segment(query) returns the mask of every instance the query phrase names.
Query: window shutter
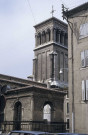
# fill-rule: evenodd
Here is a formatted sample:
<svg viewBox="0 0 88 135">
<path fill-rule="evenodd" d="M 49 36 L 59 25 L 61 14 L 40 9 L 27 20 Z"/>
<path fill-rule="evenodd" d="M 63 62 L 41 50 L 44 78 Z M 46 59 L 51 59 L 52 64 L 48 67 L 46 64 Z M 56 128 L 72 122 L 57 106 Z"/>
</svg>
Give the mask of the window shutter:
<svg viewBox="0 0 88 135">
<path fill-rule="evenodd" d="M 86 100 L 88 100 L 88 80 L 86 80 Z"/>
<path fill-rule="evenodd" d="M 85 65 L 88 66 L 88 50 L 85 50 Z"/>
<path fill-rule="evenodd" d="M 84 67 L 85 65 L 85 57 L 84 52 L 85 51 L 81 52 L 81 66 Z"/>
<path fill-rule="evenodd" d="M 86 81 L 82 80 L 82 100 L 85 100 L 85 82 Z"/>
</svg>

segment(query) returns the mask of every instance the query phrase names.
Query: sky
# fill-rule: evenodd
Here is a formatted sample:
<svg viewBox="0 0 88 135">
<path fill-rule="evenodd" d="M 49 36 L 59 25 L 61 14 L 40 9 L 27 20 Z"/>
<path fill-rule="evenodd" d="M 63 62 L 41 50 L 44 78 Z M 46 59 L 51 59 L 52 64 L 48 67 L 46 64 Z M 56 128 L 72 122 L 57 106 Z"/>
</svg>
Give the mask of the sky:
<svg viewBox="0 0 88 135">
<path fill-rule="evenodd" d="M 88 0 L 0 0 L 0 74 L 8 75 L 21 78 L 28 79 L 26 78 L 30 75 L 32 75 L 33 64 L 33 60 L 34 54 L 33 50 L 35 46 L 35 30 L 33 26 L 34 26 L 39 23 L 52 17 L 52 14 L 50 13 L 52 9 L 52 4 L 55 11 L 53 16 L 63 21 L 61 8 L 62 10 L 62 4 L 64 4 L 67 8 L 71 9 L 77 6 L 86 2 L 88 2 Z"/>
</svg>

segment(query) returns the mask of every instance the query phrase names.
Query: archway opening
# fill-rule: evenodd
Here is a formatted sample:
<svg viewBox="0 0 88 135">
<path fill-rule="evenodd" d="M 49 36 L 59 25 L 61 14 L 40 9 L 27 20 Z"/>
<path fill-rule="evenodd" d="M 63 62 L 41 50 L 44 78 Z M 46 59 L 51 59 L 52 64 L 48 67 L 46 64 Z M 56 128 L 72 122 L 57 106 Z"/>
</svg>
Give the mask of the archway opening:
<svg viewBox="0 0 88 135">
<path fill-rule="evenodd" d="M 20 130 L 21 126 L 21 121 L 22 109 L 22 105 L 20 101 L 19 101 L 15 103 L 14 110 L 14 123 L 15 121 L 14 126 L 15 131 L 16 130 Z"/>
<path fill-rule="evenodd" d="M 43 112 L 43 119 L 46 120 L 48 121 L 46 122 L 51 122 L 51 108 L 50 103 L 49 105 L 48 103 L 44 105 Z"/>
</svg>

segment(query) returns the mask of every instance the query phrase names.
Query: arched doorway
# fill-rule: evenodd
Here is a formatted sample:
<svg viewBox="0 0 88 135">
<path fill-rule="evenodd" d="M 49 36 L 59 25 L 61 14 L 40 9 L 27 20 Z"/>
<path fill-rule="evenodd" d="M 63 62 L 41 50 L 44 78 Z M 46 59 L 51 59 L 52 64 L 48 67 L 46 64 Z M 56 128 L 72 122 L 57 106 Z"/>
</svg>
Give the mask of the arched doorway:
<svg viewBox="0 0 88 135">
<path fill-rule="evenodd" d="M 43 120 L 47 120 L 47 122 L 51 122 L 53 119 L 54 106 L 53 106 L 52 102 L 48 101 L 46 101 L 43 106 Z"/>
<path fill-rule="evenodd" d="M 14 110 L 14 129 L 16 130 L 20 130 L 21 128 L 21 119 L 22 109 L 22 105 L 20 101 L 19 101 L 15 103 Z"/>
<path fill-rule="evenodd" d="M 49 104 L 45 104 L 47 105 L 44 105 L 43 112 L 43 119 L 48 121 L 49 123 L 51 120 L 51 106 Z"/>
</svg>

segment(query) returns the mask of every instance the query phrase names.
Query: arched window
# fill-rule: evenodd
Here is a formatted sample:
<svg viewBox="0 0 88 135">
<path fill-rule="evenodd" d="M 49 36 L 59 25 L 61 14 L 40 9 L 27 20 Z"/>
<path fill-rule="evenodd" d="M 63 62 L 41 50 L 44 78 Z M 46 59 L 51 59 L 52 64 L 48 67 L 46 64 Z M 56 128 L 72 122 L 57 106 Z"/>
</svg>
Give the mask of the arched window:
<svg viewBox="0 0 88 135">
<path fill-rule="evenodd" d="M 19 129 L 20 129 L 21 124 L 20 126 L 21 119 L 22 109 L 22 105 L 20 101 L 19 101 L 15 103 L 14 110 L 14 120 L 15 124 L 14 125 L 14 129 L 18 130 Z"/>
<path fill-rule="evenodd" d="M 62 45 L 63 41 L 63 33 L 61 31 L 60 36 L 60 42 Z"/>
<path fill-rule="evenodd" d="M 43 119 L 47 120 L 49 123 L 51 120 L 51 106 L 49 104 L 45 104 L 47 105 L 44 105 L 43 112 Z"/>
<path fill-rule="evenodd" d="M 45 31 L 43 31 L 42 36 L 42 43 L 45 43 L 46 41 L 46 36 Z"/>
<path fill-rule="evenodd" d="M 59 33 L 57 28 L 56 33 L 56 42 L 59 42 Z"/>
<path fill-rule="evenodd" d="M 41 34 L 39 33 L 37 37 L 38 43 L 38 45 L 41 45 Z"/>
<path fill-rule="evenodd" d="M 65 34 L 64 41 L 64 45 L 67 46 L 68 46 L 68 36 L 66 32 Z"/>
<path fill-rule="evenodd" d="M 47 42 L 48 42 L 52 39 L 50 38 L 51 34 L 50 29 L 48 29 L 47 31 L 47 35 L 46 39 L 47 37 Z"/>
</svg>

